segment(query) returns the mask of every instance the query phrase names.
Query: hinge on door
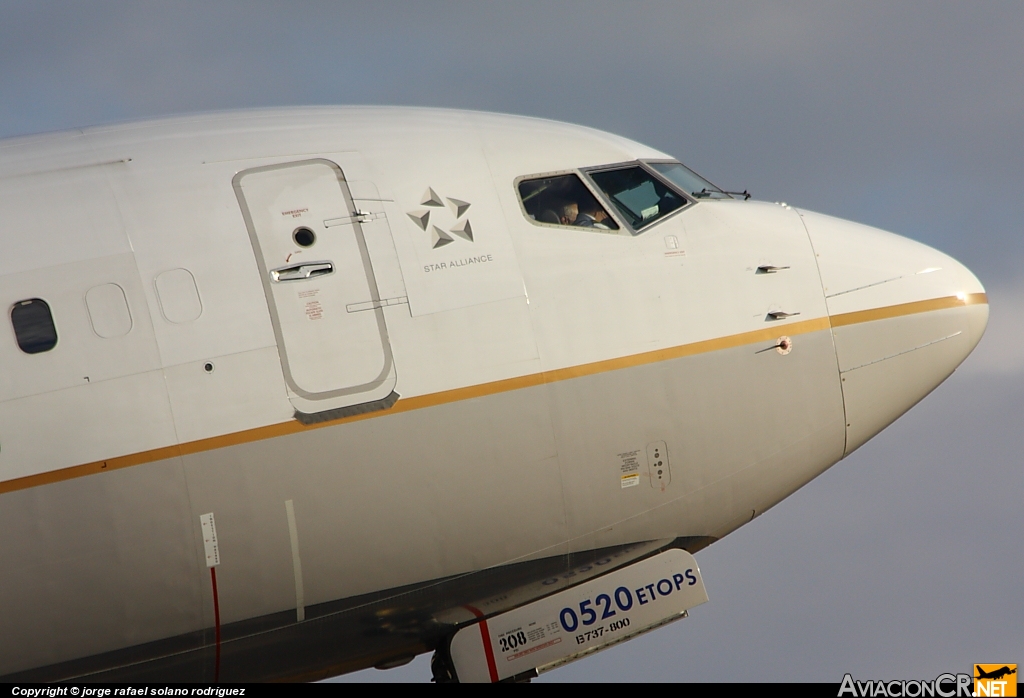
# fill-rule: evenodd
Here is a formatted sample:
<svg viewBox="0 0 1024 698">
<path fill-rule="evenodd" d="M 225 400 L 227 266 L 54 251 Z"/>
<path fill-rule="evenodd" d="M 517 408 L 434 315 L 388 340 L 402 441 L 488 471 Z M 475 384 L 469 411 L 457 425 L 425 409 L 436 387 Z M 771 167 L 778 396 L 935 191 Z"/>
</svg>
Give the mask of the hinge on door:
<svg viewBox="0 0 1024 698">
<path fill-rule="evenodd" d="M 368 310 L 373 310 L 384 307 L 403 304 L 408 304 L 408 296 L 383 299 L 373 301 L 366 301 L 358 303 L 349 304 L 346 306 L 347 312 L 351 313 Z"/>
<path fill-rule="evenodd" d="M 356 209 L 351 215 L 336 218 L 326 219 L 322 222 L 326 228 L 343 225 L 349 225 L 355 223 L 364 223 L 379 219 L 384 218 L 384 213 L 380 212 L 369 212 Z"/>
</svg>

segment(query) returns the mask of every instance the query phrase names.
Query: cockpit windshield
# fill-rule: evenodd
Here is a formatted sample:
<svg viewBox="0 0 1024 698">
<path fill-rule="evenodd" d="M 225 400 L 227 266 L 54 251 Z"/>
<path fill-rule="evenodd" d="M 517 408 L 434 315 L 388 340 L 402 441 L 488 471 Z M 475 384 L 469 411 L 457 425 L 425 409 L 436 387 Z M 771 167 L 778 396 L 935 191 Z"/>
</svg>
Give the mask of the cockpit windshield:
<svg viewBox="0 0 1024 698">
<path fill-rule="evenodd" d="M 728 199 L 732 197 L 720 189 L 680 163 L 676 162 L 652 162 L 646 164 L 687 193 L 696 198 Z"/>
<path fill-rule="evenodd" d="M 728 194 L 676 161 L 633 162 L 582 169 L 583 178 L 576 172 L 519 178 L 516 185 L 523 210 L 528 219 L 538 224 L 565 227 L 586 227 L 595 232 L 619 231 L 621 223 L 633 236 L 693 202 L 689 196 L 698 200 L 705 198 L 733 198 Z M 596 189 L 584 182 L 587 177 Z"/>
<path fill-rule="evenodd" d="M 609 170 L 587 172 L 591 178 L 614 205 L 635 231 L 660 219 L 688 203 L 686 199 L 640 166 L 631 166 Z"/>
</svg>

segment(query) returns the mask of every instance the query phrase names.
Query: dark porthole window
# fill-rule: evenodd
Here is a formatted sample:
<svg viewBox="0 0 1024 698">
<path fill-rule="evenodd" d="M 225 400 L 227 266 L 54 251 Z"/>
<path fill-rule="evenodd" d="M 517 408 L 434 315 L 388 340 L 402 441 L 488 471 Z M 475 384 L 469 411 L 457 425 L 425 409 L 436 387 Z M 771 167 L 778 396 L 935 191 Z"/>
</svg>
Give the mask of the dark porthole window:
<svg viewBox="0 0 1024 698">
<path fill-rule="evenodd" d="M 29 354 L 34 354 L 49 351 L 57 344 L 57 334 L 50 309 L 46 302 L 38 298 L 18 302 L 11 308 L 11 319 L 18 344 L 21 350 Z"/>
<path fill-rule="evenodd" d="M 315 243 L 316 237 L 311 229 L 304 227 L 300 227 L 295 230 L 293 234 L 293 238 L 297 245 L 304 247 L 310 247 Z"/>
</svg>

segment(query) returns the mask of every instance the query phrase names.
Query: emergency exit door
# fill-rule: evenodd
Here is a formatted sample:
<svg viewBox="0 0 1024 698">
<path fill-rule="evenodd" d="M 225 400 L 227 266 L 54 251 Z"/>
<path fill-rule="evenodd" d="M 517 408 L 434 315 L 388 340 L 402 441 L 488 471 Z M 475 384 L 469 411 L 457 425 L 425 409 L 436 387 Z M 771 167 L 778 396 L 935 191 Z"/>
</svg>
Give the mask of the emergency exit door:
<svg viewBox="0 0 1024 698">
<path fill-rule="evenodd" d="M 252 242 L 275 331 L 289 395 L 301 422 L 344 416 L 345 407 L 362 406 L 358 411 L 390 407 L 395 379 L 391 351 L 369 254 L 342 170 L 334 162 L 318 159 L 249 169 L 236 175 L 233 182 Z"/>
</svg>

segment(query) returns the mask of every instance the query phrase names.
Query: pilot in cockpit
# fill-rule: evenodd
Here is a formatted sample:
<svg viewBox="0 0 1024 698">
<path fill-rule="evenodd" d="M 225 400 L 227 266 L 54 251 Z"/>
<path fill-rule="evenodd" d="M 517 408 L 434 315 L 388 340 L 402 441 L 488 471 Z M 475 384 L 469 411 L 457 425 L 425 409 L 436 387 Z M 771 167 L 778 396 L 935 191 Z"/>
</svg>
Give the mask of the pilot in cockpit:
<svg viewBox="0 0 1024 698">
<path fill-rule="evenodd" d="M 600 229 L 609 229 L 609 226 L 604 223 L 609 217 L 606 211 L 592 198 L 589 202 L 585 201 L 582 205 L 578 207 L 578 213 L 575 217 L 572 225 L 586 227 L 590 227 Z"/>
<path fill-rule="evenodd" d="M 559 202 L 556 209 L 558 213 L 560 223 L 567 226 L 571 225 L 575 225 L 579 214 L 579 207 L 576 201 L 568 201 Z"/>
</svg>

